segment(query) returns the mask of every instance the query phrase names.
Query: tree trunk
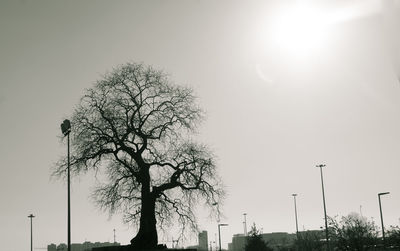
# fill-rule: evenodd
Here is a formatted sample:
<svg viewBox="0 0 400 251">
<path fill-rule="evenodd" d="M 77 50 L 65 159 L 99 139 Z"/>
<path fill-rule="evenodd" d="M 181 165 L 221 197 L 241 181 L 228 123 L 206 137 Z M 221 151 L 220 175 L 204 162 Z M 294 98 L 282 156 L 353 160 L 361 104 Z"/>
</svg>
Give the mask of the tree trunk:
<svg viewBox="0 0 400 251">
<path fill-rule="evenodd" d="M 144 175 L 144 182 L 142 183 L 141 196 L 142 194 L 141 208 L 140 225 L 139 230 L 136 236 L 130 241 L 133 248 L 133 250 L 149 249 L 153 249 L 157 247 L 158 241 L 157 231 L 156 227 L 155 208 L 155 204 L 156 198 L 150 192 L 150 177 L 148 173 Z"/>
</svg>

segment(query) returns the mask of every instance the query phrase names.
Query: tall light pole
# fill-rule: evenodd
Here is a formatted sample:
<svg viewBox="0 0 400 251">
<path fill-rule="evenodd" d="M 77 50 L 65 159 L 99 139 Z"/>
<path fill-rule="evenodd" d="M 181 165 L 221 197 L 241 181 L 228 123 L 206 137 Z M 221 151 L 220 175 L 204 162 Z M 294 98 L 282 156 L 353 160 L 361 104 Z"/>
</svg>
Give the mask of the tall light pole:
<svg viewBox="0 0 400 251">
<path fill-rule="evenodd" d="M 378 197 L 380 212 L 381 223 L 382 229 L 382 238 L 384 246 L 385 248 L 385 235 L 384 228 L 383 217 L 381 204 L 381 200 L 380 196 L 385 195 L 390 193 L 388 192 L 384 192 L 382 193 L 378 193 Z"/>
<path fill-rule="evenodd" d="M 67 233 L 68 239 L 68 251 L 71 251 L 71 234 L 70 205 L 70 138 L 71 126 L 70 121 L 66 119 L 61 125 L 61 129 L 64 136 L 67 136 L 67 188 L 67 199 L 68 203 L 67 208 L 68 214 L 67 219 L 68 217 L 67 221 L 68 235 Z"/>
<path fill-rule="evenodd" d="M 32 218 L 36 217 L 32 214 L 31 214 L 27 217 L 30 218 L 31 235 L 31 251 L 33 251 L 33 233 L 32 222 Z"/>
<path fill-rule="evenodd" d="M 294 199 L 294 204 L 295 214 L 296 230 L 296 236 L 298 240 L 298 224 L 297 213 L 296 198 L 297 194 L 292 194 L 292 195 Z"/>
<path fill-rule="evenodd" d="M 223 226 L 228 226 L 228 224 L 225 224 L 221 223 L 223 224 L 218 224 L 218 228 L 219 240 L 219 251 L 223 250 L 221 248 L 221 240 L 220 227 Z"/>
<path fill-rule="evenodd" d="M 247 224 L 246 217 L 247 213 L 243 213 L 244 217 L 244 235 L 247 236 Z"/>
<path fill-rule="evenodd" d="M 323 178 L 322 167 L 323 167 L 327 166 L 325 164 L 315 165 L 320 168 L 321 180 L 322 188 L 323 202 L 324 210 L 325 228 L 325 233 L 326 237 L 327 249 L 329 251 L 330 249 L 329 241 L 328 226 L 327 222 L 326 205 L 325 200 L 324 187 Z"/>
</svg>

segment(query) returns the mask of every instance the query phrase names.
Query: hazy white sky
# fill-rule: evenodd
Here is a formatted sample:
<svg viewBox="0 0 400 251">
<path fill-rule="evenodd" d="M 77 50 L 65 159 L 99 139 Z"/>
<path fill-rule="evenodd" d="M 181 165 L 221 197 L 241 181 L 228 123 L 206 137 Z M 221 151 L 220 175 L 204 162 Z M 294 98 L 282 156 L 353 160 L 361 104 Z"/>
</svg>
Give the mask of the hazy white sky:
<svg viewBox="0 0 400 251">
<path fill-rule="evenodd" d="M 230 225 L 222 230 L 223 247 L 227 246 L 233 234 L 243 232 L 243 212 L 247 213 L 248 226 L 254 222 L 266 232 L 295 232 L 292 193 L 298 193 L 298 213 L 300 229 L 317 229 L 324 224 L 319 171 L 314 165 L 325 162 L 324 176 L 328 215 L 344 215 L 362 209 L 362 214 L 379 222 L 378 192 L 391 191 L 383 200 L 385 225 L 398 225 L 400 214 L 400 85 L 398 79 L 400 67 L 400 0 L 280 1 L 104 1 L 1 0 L 0 5 L 0 198 L 1 202 L 0 231 L 3 251 L 29 250 L 30 239 L 28 214 L 34 213 L 34 248 L 39 249 L 51 243 L 66 242 L 66 185 L 60 180 L 50 180 L 50 167 L 67 150 L 60 140 L 60 123 L 71 114 L 85 88 L 90 87 L 96 79 L 116 65 L 131 61 L 143 62 L 166 71 L 176 83 L 192 86 L 208 115 L 200 130 L 199 138 L 214 149 L 219 161 L 219 168 L 228 192 L 222 221 Z M 95 241 L 112 241 L 115 227 L 118 241 L 127 244 L 135 231 L 123 225 L 118 215 L 109 220 L 108 214 L 97 211 L 88 197 L 96 179 L 90 174 L 73 180 L 72 191 L 72 242 Z M 218 225 L 201 212 L 198 216 L 201 229 L 209 230 L 209 239 L 213 240 Z M 171 245 L 171 236 L 160 236 L 160 241 Z"/>
</svg>

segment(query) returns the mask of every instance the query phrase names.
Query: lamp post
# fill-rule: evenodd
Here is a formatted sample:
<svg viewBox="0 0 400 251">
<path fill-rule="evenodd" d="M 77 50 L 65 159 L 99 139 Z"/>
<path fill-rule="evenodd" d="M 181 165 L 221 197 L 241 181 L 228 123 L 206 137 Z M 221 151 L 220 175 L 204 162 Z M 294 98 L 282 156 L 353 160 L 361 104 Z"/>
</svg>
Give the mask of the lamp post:
<svg viewBox="0 0 400 251">
<path fill-rule="evenodd" d="M 325 228 L 325 233 L 326 237 L 327 249 L 329 251 L 330 249 L 329 241 L 328 226 L 327 222 L 326 205 L 325 200 L 324 187 L 323 178 L 322 167 L 323 167 L 327 166 L 325 164 L 315 165 L 320 168 L 321 180 L 322 188 L 323 202 L 324 210 Z"/>
<path fill-rule="evenodd" d="M 244 217 L 244 235 L 247 236 L 247 224 L 246 217 L 247 213 L 243 213 Z"/>
<path fill-rule="evenodd" d="M 292 195 L 294 199 L 294 204 L 295 214 L 296 230 L 296 237 L 298 240 L 298 224 L 297 213 L 296 198 L 297 194 L 292 194 Z"/>
<path fill-rule="evenodd" d="M 70 121 L 66 119 L 61 125 L 61 129 L 64 136 L 67 136 L 67 188 L 67 199 L 68 203 L 67 208 L 68 214 L 67 219 L 68 217 L 67 221 L 68 235 L 67 233 L 68 239 L 68 251 L 71 251 L 71 234 L 70 205 L 70 138 L 71 126 Z"/>
<path fill-rule="evenodd" d="M 31 214 L 27 217 L 30 218 L 30 222 L 31 234 L 31 251 L 33 251 L 33 233 L 32 222 L 32 218 L 36 217 L 32 214 Z"/>
<path fill-rule="evenodd" d="M 223 250 L 221 248 L 221 240 L 220 227 L 223 226 L 228 226 L 228 224 L 225 224 L 221 223 L 223 224 L 218 224 L 218 228 L 219 240 L 219 251 Z"/>
<path fill-rule="evenodd" d="M 384 228 L 383 217 L 381 204 L 381 200 L 380 196 L 389 194 L 389 192 L 384 192 L 382 193 L 378 193 L 378 197 L 380 212 L 381 223 L 382 229 L 382 237 L 384 248 L 385 246 L 385 235 Z"/>
</svg>

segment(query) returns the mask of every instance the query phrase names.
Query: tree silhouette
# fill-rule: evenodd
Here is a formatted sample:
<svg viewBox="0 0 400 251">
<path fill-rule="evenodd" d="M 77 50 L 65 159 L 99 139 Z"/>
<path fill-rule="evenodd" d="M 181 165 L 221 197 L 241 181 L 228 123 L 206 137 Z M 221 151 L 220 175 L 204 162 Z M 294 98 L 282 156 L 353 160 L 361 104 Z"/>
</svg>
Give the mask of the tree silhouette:
<svg viewBox="0 0 400 251">
<path fill-rule="evenodd" d="M 390 226 L 390 227 L 387 231 L 387 241 L 388 245 L 393 246 L 400 249 L 400 227 L 398 226 Z"/>
<path fill-rule="evenodd" d="M 142 64 L 129 63 L 116 68 L 96 83 L 93 88 L 86 90 L 71 119 L 72 132 L 71 172 L 78 174 L 93 170 L 104 173 L 107 177 L 107 181 L 99 185 L 93 192 L 93 197 L 100 208 L 111 213 L 123 212 L 125 222 L 138 224 L 138 232 L 131 242 L 134 248 L 154 248 L 158 245 L 157 227 L 163 229 L 175 222 L 179 222 L 184 233 L 187 226 L 197 229 L 194 208 L 197 202 L 208 205 L 212 213 L 219 213 L 219 206 L 224 193 L 220 179 L 216 172 L 215 158 L 210 150 L 204 145 L 194 142 L 191 138 L 203 116 L 201 109 L 197 106 L 191 89 L 173 85 L 164 73 Z M 55 171 L 55 175 L 64 176 L 66 168 L 66 160 L 61 159 Z"/>
<path fill-rule="evenodd" d="M 366 217 L 363 217 L 356 213 L 351 213 L 347 216 L 341 217 L 341 221 L 338 221 L 334 218 L 329 218 L 329 227 L 330 235 L 332 239 L 332 243 L 340 250 L 360 250 L 358 251 L 366 250 L 377 243 L 378 232 L 378 228 L 373 221 L 368 221 Z"/>
<path fill-rule="evenodd" d="M 245 247 L 245 251 L 273 251 L 273 249 L 268 246 L 266 242 L 262 239 L 261 233 L 256 227 L 255 223 L 253 223 L 253 224 L 250 231 L 249 232 L 249 236 L 247 237 L 247 241 Z"/>
</svg>

